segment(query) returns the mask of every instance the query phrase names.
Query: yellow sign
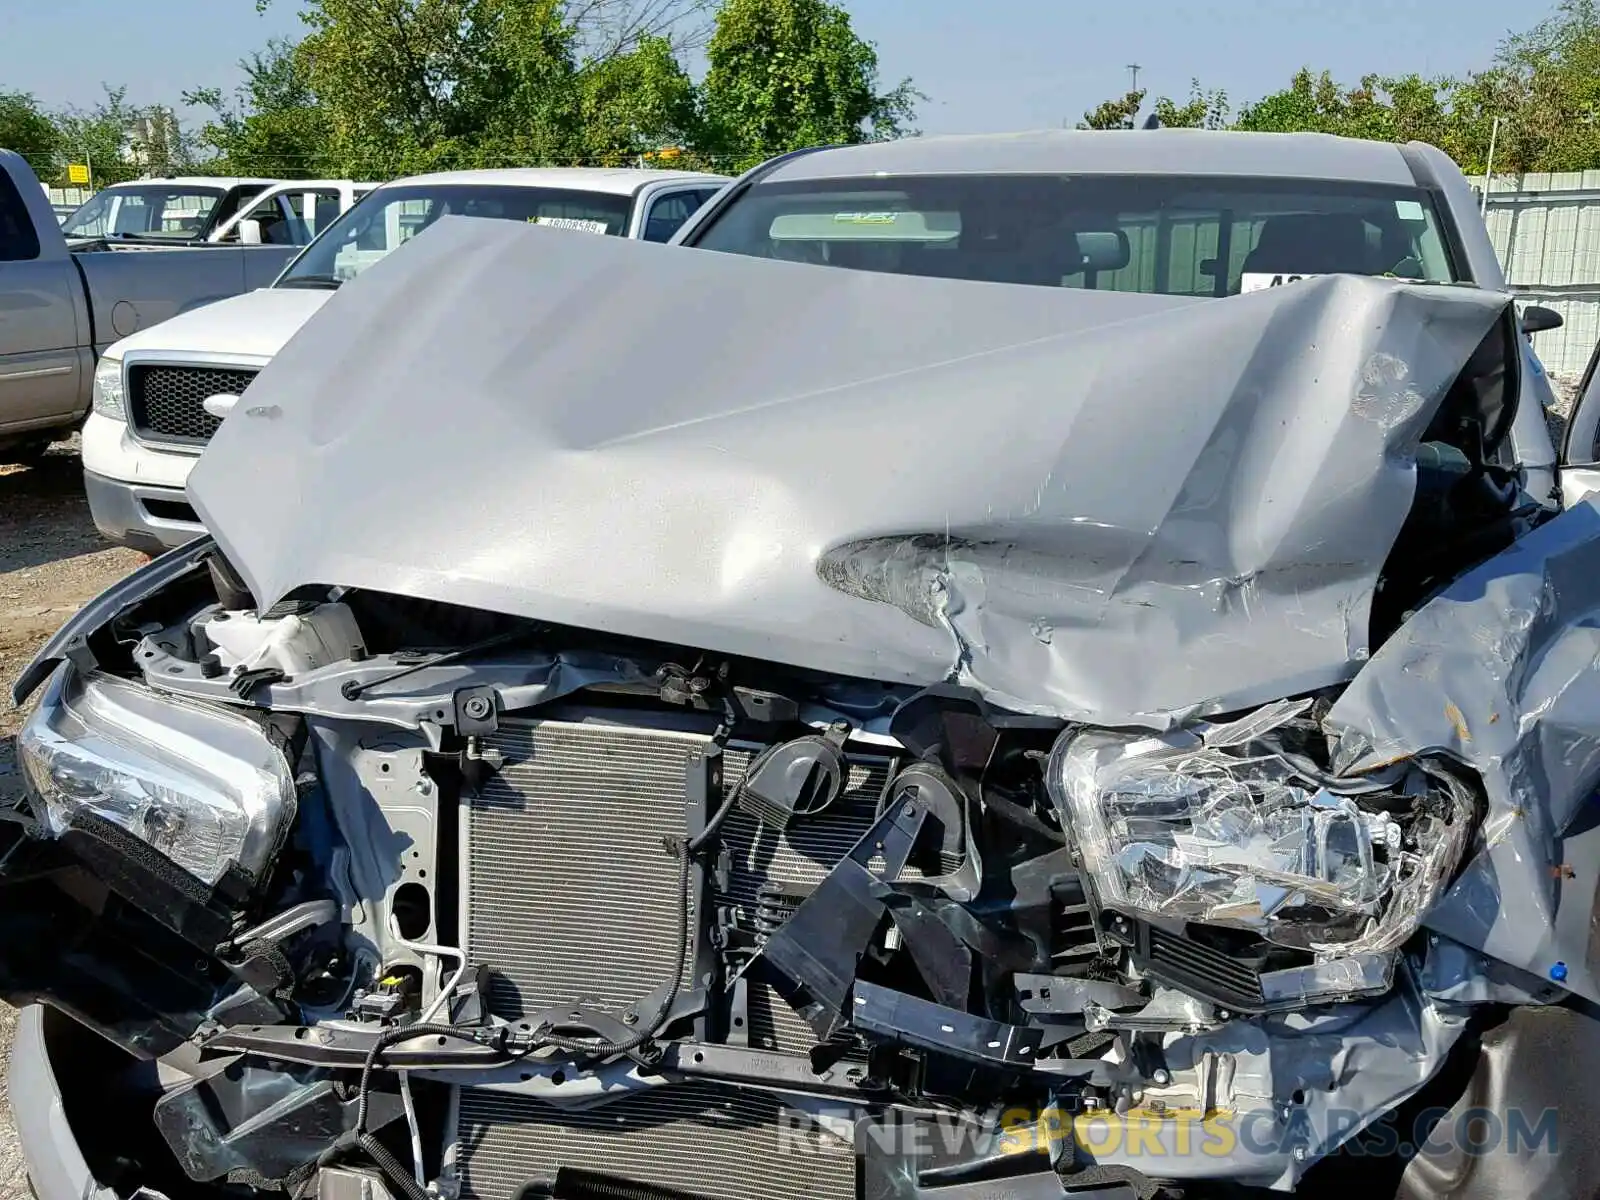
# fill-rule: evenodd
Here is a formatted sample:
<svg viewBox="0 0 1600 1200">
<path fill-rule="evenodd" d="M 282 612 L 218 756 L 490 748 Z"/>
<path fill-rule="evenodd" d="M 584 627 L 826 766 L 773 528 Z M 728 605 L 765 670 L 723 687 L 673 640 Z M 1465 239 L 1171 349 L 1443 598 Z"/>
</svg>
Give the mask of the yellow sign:
<svg viewBox="0 0 1600 1200">
<path fill-rule="evenodd" d="M 90 173 L 88 164 L 79 164 L 73 163 L 67 167 L 68 182 L 72 184 L 88 184 L 90 180 Z"/>
</svg>

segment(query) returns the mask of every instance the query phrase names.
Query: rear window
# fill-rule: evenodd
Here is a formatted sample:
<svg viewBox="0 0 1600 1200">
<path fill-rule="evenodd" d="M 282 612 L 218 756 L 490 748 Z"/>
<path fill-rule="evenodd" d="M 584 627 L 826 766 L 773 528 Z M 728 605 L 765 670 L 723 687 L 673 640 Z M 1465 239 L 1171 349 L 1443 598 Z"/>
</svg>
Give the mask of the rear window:
<svg viewBox="0 0 1600 1200">
<path fill-rule="evenodd" d="M 144 185 L 112 188 L 96 194 L 63 223 L 63 234 L 67 237 L 110 237 L 190 239 L 198 237 L 205 231 L 213 211 L 225 195 L 221 189 L 187 187 L 179 185 Z"/>
<path fill-rule="evenodd" d="M 1194 296 L 1227 296 L 1315 274 L 1350 273 L 1437 282 L 1457 282 L 1433 201 L 1421 188 L 1211 176 L 955 176 L 914 176 L 756 184 L 693 238 L 699 248 L 768 258 L 883 272 L 994 282 Z"/>
<path fill-rule="evenodd" d="M 25 261 L 37 258 L 40 252 L 40 244 L 25 202 L 5 172 L 0 170 L 0 261 Z"/>
</svg>

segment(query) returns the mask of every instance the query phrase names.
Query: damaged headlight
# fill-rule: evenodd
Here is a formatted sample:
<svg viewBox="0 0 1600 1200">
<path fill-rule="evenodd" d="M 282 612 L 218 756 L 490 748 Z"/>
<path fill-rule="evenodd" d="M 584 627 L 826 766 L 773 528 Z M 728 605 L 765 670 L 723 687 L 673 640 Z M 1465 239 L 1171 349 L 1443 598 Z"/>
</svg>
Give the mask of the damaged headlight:
<svg viewBox="0 0 1600 1200">
<path fill-rule="evenodd" d="M 1159 736 L 1076 729 L 1062 736 L 1048 764 L 1048 785 L 1079 850 L 1086 874 L 1102 906 L 1123 912 L 1248 929 L 1268 941 L 1330 957 L 1394 951 L 1414 932 L 1424 912 L 1458 865 L 1470 834 L 1476 802 L 1466 785 L 1446 773 L 1404 764 L 1383 782 L 1316 779 L 1314 767 L 1258 742 L 1221 745 L 1190 733 Z"/>
<path fill-rule="evenodd" d="M 115 825 L 154 847 L 179 867 L 208 884 L 216 884 L 232 865 L 255 878 L 270 864 L 296 805 L 293 777 L 286 756 L 260 725 L 239 712 L 167 698 L 144 686 L 103 675 L 82 678 L 66 665 L 57 670 L 40 704 L 18 737 L 20 763 L 36 795 L 35 814 L 49 835 L 58 836 L 90 815 Z"/>
</svg>

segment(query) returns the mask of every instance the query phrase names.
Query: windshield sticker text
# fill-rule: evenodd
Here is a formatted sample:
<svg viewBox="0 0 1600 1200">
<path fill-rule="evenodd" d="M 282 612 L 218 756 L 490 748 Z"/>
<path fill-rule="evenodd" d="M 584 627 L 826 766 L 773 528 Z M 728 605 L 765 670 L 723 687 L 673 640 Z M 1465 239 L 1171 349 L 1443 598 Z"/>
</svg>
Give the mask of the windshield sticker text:
<svg viewBox="0 0 1600 1200">
<path fill-rule="evenodd" d="M 1320 277 L 1317 273 L 1257 272 L 1244 272 L 1241 277 L 1240 293 L 1246 294 L 1303 280 Z"/>
<path fill-rule="evenodd" d="M 533 219 L 532 223 L 542 226 L 566 229 L 586 233 L 605 234 L 608 230 L 608 223 L 603 220 L 541 216 Z"/>
</svg>

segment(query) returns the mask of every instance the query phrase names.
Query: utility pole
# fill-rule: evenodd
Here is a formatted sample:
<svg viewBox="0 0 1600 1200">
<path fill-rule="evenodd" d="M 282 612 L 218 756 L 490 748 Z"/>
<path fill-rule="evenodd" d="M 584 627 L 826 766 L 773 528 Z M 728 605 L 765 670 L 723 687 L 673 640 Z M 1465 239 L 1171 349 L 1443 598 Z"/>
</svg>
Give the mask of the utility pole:
<svg viewBox="0 0 1600 1200">
<path fill-rule="evenodd" d="M 1496 148 L 1498 132 L 1501 122 L 1501 118 L 1496 116 L 1493 121 L 1491 132 L 1491 137 L 1484 176 L 1480 210 L 1480 217 L 1486 216 L 1489 193 L 1492 182 L 1493 162 Z"/>
<path fill-rule="evenodd" d="M 1135 63 L 1131 63 L 1126 67 L 1130 71 L 1131 81 L 1130 92 L 1138 92 L 1138 77 L 1139 73 L 1142 68 L 1141 64 Z"/>
</svg>

